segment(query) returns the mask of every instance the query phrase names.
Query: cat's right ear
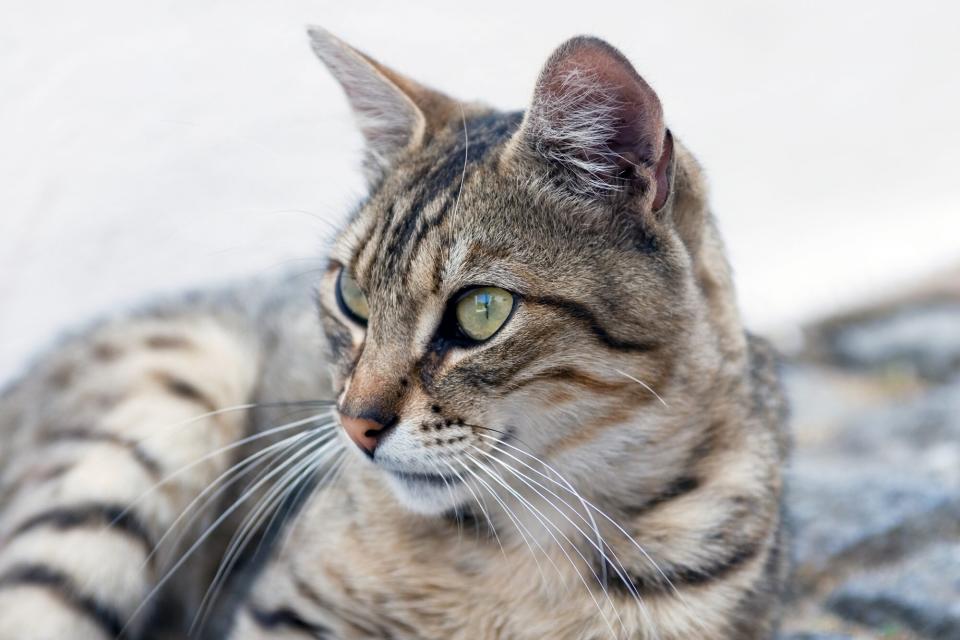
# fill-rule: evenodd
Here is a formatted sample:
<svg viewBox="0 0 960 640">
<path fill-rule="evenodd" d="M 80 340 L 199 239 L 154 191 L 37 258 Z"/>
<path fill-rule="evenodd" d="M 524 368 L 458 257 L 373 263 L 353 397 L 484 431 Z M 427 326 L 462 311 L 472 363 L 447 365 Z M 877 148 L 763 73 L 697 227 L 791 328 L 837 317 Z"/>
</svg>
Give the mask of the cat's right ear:
<svg viewBox="0 0 960 640">
<path fill-rule="evenodd" d="M 673 141 L 665 126 L 662 107 L 658 96 L 622 54 L 609 44 L 596 38 L 580 36 L 568 40 L 553 53 L 541 72 L 522 128 L 517 139 L 519 147 L 550 163 L 558 171 L 556 176 L 577 193 L 602 198 L 623 191 L 640 196 L 644 208 L 657 210 L 664 206 L 670 191 L 670 169 L 673 158 Z"/>
<path fill-rule="evenodd" d="M 312 26 L 307 29 L 313 50 L 343 88 L 366 142 L 366 154 L 365 169 L 371 181 L 375 181 L 391 168 L 400 154 L 421 144 L 432 124 L 448 118 L 459 111 L 455 101 L 392 70 L 347 44 L 323 28 Z"/>
</svg>

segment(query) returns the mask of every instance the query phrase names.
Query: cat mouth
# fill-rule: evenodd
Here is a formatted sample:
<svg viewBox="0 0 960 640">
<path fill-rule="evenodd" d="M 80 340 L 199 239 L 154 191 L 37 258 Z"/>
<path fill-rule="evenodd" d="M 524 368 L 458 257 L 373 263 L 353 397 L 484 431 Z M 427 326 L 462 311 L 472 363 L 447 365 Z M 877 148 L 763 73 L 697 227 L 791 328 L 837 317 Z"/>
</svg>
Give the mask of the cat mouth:
<svg viewBox="0 0 960 640">
<path fill-rule="evenodd" d="M 410 485 L 425 485 L 441 487 L 447 487 L 462 482 L 461 478 L 432 473 L 411 472 L 388 469 L 387 471 L 396 478 Z"/>
</svg>

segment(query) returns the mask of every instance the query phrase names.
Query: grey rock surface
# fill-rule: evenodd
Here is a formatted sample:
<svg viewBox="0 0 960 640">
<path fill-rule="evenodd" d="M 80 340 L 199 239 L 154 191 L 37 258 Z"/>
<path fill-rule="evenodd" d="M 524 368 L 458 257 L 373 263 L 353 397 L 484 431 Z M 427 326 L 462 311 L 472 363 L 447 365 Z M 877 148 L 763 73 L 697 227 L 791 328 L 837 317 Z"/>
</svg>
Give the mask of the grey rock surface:
<svg viewBox="0 0 960 640">
<path fill-rule="evenodd" d="M 795 536 L 795 591 L 780 640 L 884 639 L 889 640 L 960 640 L 960 300 L 949 303 L 852 314 L 842 321 L 834 319 L 812 332 L 820 338 L 809 353 L 799 353 L 786 364 L 785 381 L 792 405 L 796 446 L 789 475 L 788 504 Z M 831 350 L 824 351 L 823 336 L 832 336 Z"/>
<path fill-rule="evenodd" d="M 956 330 L 960 321 L 960 302 L 945 300 L 877 311 L 872 317 L 864 318 L 859 322 L 844 322 L 832 323 L 824 327 L 820 335 L 822 347 L 835 362 L 851 367 L 866 368 L 888 367 L 896 365 L 909 368 L 918 376 L 933 380 L 942 380 L 960 370 L 960 333 Z"/>
<path fill-rule="evenodd" d="M 794 528 L 798 578 L 805 582 L 817 579 L 826 571 L 837 571 L 837 563 L 854 562 L 908 553 L 921 541 L 953 530 L 952 523 L 960 520 L 960 502 L 955 493 L 907 471 L 879 466 L 868 467 L 850 464 L 845 467 L 842 461 L 800 459 L 792 475 L 789 499 Z"/>
<path fill-rule="evenodd" d="M 953 544 L 938 544 L 895 566 L 863 573 L 842 584 L 827 600 L 827 606 L 839 615 L 876 628 L 887 626 L 903 626 L 929 638 L 960 639 L 960 542 Z"/>
</svg>

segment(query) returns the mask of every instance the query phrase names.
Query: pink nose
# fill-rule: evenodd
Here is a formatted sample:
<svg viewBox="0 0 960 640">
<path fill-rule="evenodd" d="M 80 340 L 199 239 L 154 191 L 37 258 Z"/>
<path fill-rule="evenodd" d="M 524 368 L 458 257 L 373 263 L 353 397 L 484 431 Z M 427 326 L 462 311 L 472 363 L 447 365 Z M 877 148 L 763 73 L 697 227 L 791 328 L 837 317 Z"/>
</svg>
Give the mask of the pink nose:
<svg viewBox="0 0 960 640">
<path fill-rule="evenodd" d="M 369 455 L 372 455 L 384 430 L 384 426 L 378 422 L 364 418 L 348 416 L 341 413 L 339 419 L 347 434 L 357 445 Z"/>
</svg>

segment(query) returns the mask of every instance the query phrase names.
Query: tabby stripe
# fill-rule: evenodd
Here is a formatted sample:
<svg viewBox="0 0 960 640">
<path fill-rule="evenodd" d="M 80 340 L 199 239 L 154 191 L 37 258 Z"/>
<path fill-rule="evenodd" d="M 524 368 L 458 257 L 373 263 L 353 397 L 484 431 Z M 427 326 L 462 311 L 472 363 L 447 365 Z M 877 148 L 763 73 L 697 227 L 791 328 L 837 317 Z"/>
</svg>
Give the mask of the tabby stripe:
<svg viewBox="0 0 960 640">
<path fill-rule="evenodd" d="M 385 235 L 377 254 L 384 260 L 385 272 L 390 274 L 394 277 L 399 277 L 399 262 L 403 247 L 409 240 L 414 231 L 417 219 L 425 207 L 436 199 L 447 197 L 441 189 L 434 187 L 428 196 L 421 194 L 413 201 L 400 221 Z"/>
<path fill-rule="evenodd" d="M 758 555 L 763 548 L 762 541 L 750 541 L 737 546 L 727 555 L 702 566 L 696 567 L 689 566 L 663 567 L 663 576 L 658 573 L 647 577 L 631 575 L 629 577 L 634 589 L 641 594 L 653 594 L 665 592 L 673 587 L 690 587 L 706 585 L 726 578 Z M 621 589 L 626 593 L 631 593 L 627 586 L 621 583 L 612 585 Z"/>
<path fill-rule="evenodd" d="M 135 460 L 154 478 L 159 480 L 162 476 L 163 471 L 160 463 L 142 449 L 137 441 L 112 433 L 79 428 L 63 430 L 50 435 L 50 441 L 55 442 L 63 440 L 113 444 L 128 450 Z"/>
<path fill-rule="evenodd" d="M 314 590 L 294 571 L 293 573 L 294 585 L 299 595 L 307 600 L 319 610 L 336 613 L 341 620 L 348 622 L 366 637 L 379 637 L 389 640 L 395 636 L 376 621 L 364 618 L 362 612 L 357 612 L 355 608 L 341 609 L 324 598 Z M 392 627 L 401 629 L 405 633 L 405 637 L 418 637 L 417 630 L 402 620 L 392 617 L 388 618 Z M 349 599 L 356 599 L 349 584 L 345 582 L 340 582 L 340 586 Z M 371 630 L 371 625 L 375 625 L 376 631 Z"/>
<path fill-rule="evenodd" d="M 349 266 L 349 273 L 355 278 L 360 277 L 358 266 L 359 261 L 370 243 L 377 234 L 383 232 L 383 225 L 375 224 L 371 224 L 369 230 L 353 253 Z M 395 211 L 396 203 L 392 201 L 384 218 L 387 221 L 393 218 Z"/>
<path fill-rule="evenodd" d="M 34 515 L 16 528 L 10 537 L 18 536 L 40 527 L 50 527 L 60 530 L 64 530 L 97 526 L 121 531 L 140 542 L 148 553 L 153 549 L 152 538 L 144 524 L 130 511 L 122 505 L 91 503 L 77 506 L 56 508 Z"/>
<path fill-rule="evenodd" d="M 118 611 L 90 596 L 81 594 L 74 581 L 65 573 L 40 564 L 29 564 L 25 563 L 16 565 L 0 576 L 0 589 L 22 587 L 40 587 L 48 590 L 73 609 L 89 618 L 99 626 L 107 637 L 114 639 L 122 637 L 124 628 L 121 615 Z"/>
<path fill-rule="evenodd" d="M 632 519 L 636 518 L 649 512 L 661 505 L 686 495 L 696 490 L 700 487 L 700 481 L 698 477 L 684 475 L 676 478 L 667 485 L 662 491 L 638 505 L 628 507 L 625 511 L 625 515 Z"/>
<path fill-rule="evenodd" d="M 522 119 L 522 112 L 513 112 L 508 114 L 491 113 L 465 120 L 464 136 L 460 137 L 461 130 L 453 133 L 457 136 L 456 142 L 443 152 L 441 162 L 431 164 L 411 181 L 413 185 L 423 185 L 402 220 L 394 226 L 390 243 L 381 254 L 387 256 L 390 271 L 395 271 L 401 254 L 409 257 L 415 254 L 418 247 L 431 229 L 441 224 L 455 203 L 460 186 L 468 181 L 473 169 L 494 149 L 507 139 L 519 126 Z M 432 203 L 441 198 L 447 198 L 448 202 L 432 221 L 423 220 L 420 214 Z M 421 224 L 417 225 L 418 218 Z"/>
<path fill-rule="evenodd" d="M 635 342 L 614 337 L 609 333 L 590 310 L 584 305 L 578 302 L 564 298 L 556 297 L 523 297 L 525 303 L 537 304 L 551 307 L 584 324 L 603 344 L 612 349 L 620 351 L 641 353 L 654 351 L 660 347 L 658 343 L 650 341 Z"/>
<path fill-rule="evenodd" d="M 410 240 L 409 245 L 405 252 L 407 263 L 407 272 L 412 262 L 417 250 L 430 231 L 440 226 L 450 212 L 456 206 L 457 200 L 456 195 L 451 192 L 446 194 L 441 195 L 441 197 L 447 196 L 447 200 L 436 215 L 429 219 L 425 217 L 421 216 L 412 240 Z M 466 183 L 468 176 L 464 174 L 464 183 Z"/>
<path fill-rule="evenodd" d="M 208 411 L 213 412 L 217 410 L 217 404 L 192 384 L 182 379 L 162 371 L 157 371 L 152 374 L 169 392 L 180 397 L 197 403 L 205 407 Z"/>
<path fill-rule="evenodd" d="M 275 629 L 279 627 L 285 627 L 311 634 L 315 637 L 320 639 L 332 637 L 330 628 L 320 624 L 308 622 L 293 609 L 284 607 L 269 611 L 262 610 L 249 604 L 248 608 L 254 621 L 263 629 Z"/>
<path fill-rule="evenodd" d="M 509 384 L 506 389 L 507 392 L 513 392 L 525 386 L 542 381 L 558 381 L 565 382 L 590 389 L 599 392 L 610 392 L 623 388 L 627 384 L 619 382 L 612 383 L 594 377 L 570 367 L 557 367 L 543 371 Z"/>
</svg>

